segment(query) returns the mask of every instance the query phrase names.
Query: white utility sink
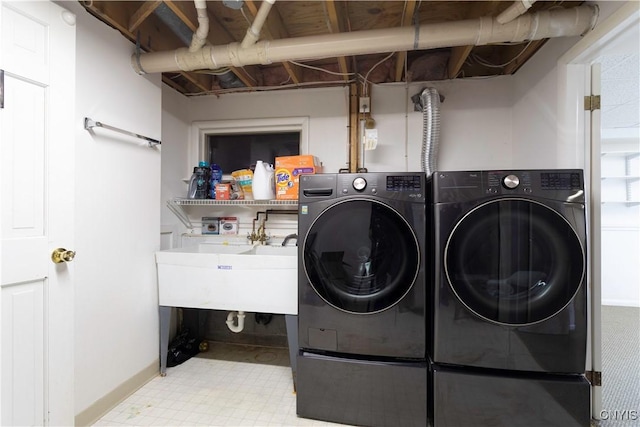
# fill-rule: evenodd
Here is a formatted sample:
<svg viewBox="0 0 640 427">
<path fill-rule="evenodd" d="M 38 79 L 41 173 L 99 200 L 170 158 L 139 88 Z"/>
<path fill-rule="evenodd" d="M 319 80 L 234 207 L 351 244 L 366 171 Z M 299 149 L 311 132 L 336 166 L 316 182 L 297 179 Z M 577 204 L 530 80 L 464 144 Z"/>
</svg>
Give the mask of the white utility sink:
<svg viewBox="0 0 640 427">
<path fill-rule="evenodd" d="M 164 306 L 200 308 L 234 311 L 258 312 L 280 314 L 297 314 L 297 246 L 232 245 L 209 243 L 202 243 L 191 247 L 166 250 L 156 252 L 156 260 L 158 271 L 159 295 L 159 305 Z"/>
</svg>

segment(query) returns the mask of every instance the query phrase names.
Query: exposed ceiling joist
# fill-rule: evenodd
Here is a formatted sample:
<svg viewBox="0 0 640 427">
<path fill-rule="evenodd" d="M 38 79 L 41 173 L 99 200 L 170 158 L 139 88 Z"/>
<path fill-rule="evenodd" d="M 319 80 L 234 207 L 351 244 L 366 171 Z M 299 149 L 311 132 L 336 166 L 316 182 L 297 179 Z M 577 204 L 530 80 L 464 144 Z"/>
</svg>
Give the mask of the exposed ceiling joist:
<svg viewBox="0 0 640 427">
<path fill-rule="evenodd" d="M 294 64 L 295 58 L 282 59 L 242 66 L 235 62 L 217 69 L 195 69 L 191 71 L 167 71 L 162 80 L 185 95 L 218 94 L 236 91 L 277 89 L 284 87 L 313 87 L 321 85 L 341 85 L 356 81 L 373 85 L 388 82 L 449 79 L 513 74 L 529 61 L 547 40 L 491 44 L 485 46 L 457 45 L 418 50 L 398 49 L 393 57 L 386 53 L 359 53 L 325 54 L 307 62 L 311 69 Z M 339 1 L 296 1 L 276 0 L 267 16 L 259 42 L 271 40 L 281 47 L 283 42 L 313 36 L 358 32 L 366 30 L 396 29 L 416 25 L 436 24 L 498 16 L 511 5 L 512 1 L 484 0 L 469 2 L 416 0 L 394 1 Z M 192 34 L 199 26 L 193 0 L 105 1 L 80 2 L 96 18 L 119 31 L 132 42 L 140 44 L 140 52 L 167 52 L 188 46 Z M 220 1 L 207 0 L 206 4 L 209 21 L 208 45 L 221 49 L 241 42 L 260 9 L 261 2 L 253 0 L 238 1 L 232 9 Z M 583 1 L 537 1 L 525 14 L 549 10 L 569 9 L 581 5 Z M 229 78 L 237 81 L 229 87 Z M 172 20 L 165 19 L 168 11 Z"/>
</svg>

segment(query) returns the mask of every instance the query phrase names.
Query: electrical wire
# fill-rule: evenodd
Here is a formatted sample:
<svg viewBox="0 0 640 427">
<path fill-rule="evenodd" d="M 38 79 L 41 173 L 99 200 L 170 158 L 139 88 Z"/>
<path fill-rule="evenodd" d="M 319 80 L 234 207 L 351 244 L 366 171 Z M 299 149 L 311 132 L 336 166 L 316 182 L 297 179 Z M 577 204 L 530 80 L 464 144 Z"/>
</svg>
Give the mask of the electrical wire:
<svg viewBox="0 0 640 427">
<path fill-rule="evenodd" d="M 284 89 L 296 88 L 306 86 L 316 86 L 314 85 L 322 86 L 326 85 L 341 86 L 356 82 L 355 78 L 350 80 L 340 81 L 323 81 L 296 83 L 279 86 L 263 86 L 245 87 L 224 89 L 193 93 L 185 93 L 185 96 L 213 95 L 238 92 L 249 92 L 272 91 Z"/>
<path fill-rule="evenodd" d="M 478 55 L 473 53 L 469 56 L 481 65 L 490 68 L 502 68 L 512 63 L 522 55 L 527 49 L 531 44 L 534 40 L 530 40 L 524 47 L 517 55 L 507 62 L 502 64 L 493 64 L 484 59 Z"/>
<path fill-rule="evenodd" d="M 230 68 L 226 67 L 218 69 L 210 70 L 205 69 L 201 70 L 195 70 L 192 72 L 199 74 L 213 75 L 216 76 L 223 75 L 229 72 Z"/>
<path fill-rule="evenodd" d="M 368 89 L 367 88 L 367 83 L 369 74 L 377 67 L 384 62 L 393 56 L 396 52 L 394 51 L 379 61 L 372 67 L 371 68 L 364 77 L 363 83 L 363 92 L 364 96 L 367 96 Z"/>
<path fill-rule="evenodd" d="M 291 60 L 287 61 L 298 66 L 315 70 L 323 72 L 328 74 L 340 76 L 348 76 L 355 75 L 355 73 L 346 73 L 336 72 L 318 67 L 317 67 L 302 63 Z"/>
<path fill-rule="evenodd" d="M 247 16 L 244 9 L 244 4 L 240 9 L 240 11 L 243 16 L 249 25 L 250 27 L 252 24 L 252 23 Z"/>
</svg>

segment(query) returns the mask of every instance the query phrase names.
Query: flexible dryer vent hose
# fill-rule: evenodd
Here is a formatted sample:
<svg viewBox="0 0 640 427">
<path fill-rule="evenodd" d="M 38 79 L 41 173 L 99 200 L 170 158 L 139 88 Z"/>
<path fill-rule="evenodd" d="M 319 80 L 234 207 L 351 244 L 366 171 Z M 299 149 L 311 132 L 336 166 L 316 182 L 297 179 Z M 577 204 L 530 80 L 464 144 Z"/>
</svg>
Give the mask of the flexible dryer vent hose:
<svg viewBox="0 0 640 427">
<path fill-rule="evenodd" d="M 421 97 L 421 101 L 423 116 L 423 134 L 421 166 L 427 177 L 430 177 L 436 168 L 437 159 L 440 134 L 440 96 L 438 92 L 435 88 L 425 88 L 422 92 Z"/>
</svg>

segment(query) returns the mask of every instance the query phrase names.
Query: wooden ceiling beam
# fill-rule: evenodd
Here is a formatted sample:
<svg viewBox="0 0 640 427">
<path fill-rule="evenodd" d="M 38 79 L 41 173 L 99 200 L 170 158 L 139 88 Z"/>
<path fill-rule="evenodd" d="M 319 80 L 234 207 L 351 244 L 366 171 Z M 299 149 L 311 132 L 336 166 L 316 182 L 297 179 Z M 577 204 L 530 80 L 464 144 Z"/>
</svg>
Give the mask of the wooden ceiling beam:
<svg viewBox="0 0 640 427">
<path fill-rule="evenodd" d="M 181 72 L 180 74 L 186 79 L 201 90 L 204 91 L 209 91 L 212 86 L 213 76 L 208 75 L 195 72 Z"/>
<path fill-rule="evenodd" d="M 516 45 L 509 48 L 509 58 L 505 60 L 505 62 L 510 61 L 503 69 L 503 74 L 508 75 L 513 74 L 525 63 L 546 43 L 547 39 L 545 39 L 532 41 L 528 46 Z M 513 60 L 509 59 L 513 57 Z"/>
<path fill-rule="evenodd" d="M 335 0 L 328 0 L 325 4 L 329 19 L 330 28 L 329 29 L 331 33 L 339 33 L 344 32 L 344 26 L 342 16 L 337 9 Z M 343 80 L 348 82 L 349 78 L 349 68 L 347 62 L 347 57 L 341 56 L 336 58 L 337 60 L 340 72 L 343 74 Z"/>
<path fill-rule="evenodd" d="M 193 2 L 168 0 L 164 0 L 165 4 L 176 14 L 182 22 L 195 32 L 198 26 L 197 21 L 197 14 Z M 217 18 L 208 12 L 209 22 L 209 33 L 207 39 L 211 45 L 222 45 L 237 41 L 225 30 L 225 26 L 221 24 Z M 259 80 L 260 73 L 257 66 L 245 66 L 243 70 L 233 67 L 229 67 L 230 71 L 234 74 L 248 87 L 254 87 Z"/>
<path fill-rule="evenodd" d="M 467 46 L 459 46 L 451 48 L 451 53 L 448 62 L 448 73 L 447 75 L 449 79 L 454 79 L 458 77 L 458 75 L 464 64 L 474 47 L 472 44 Z"/>
<path fill-rule="evenodd" d="M 261 39 L 267 39 L 272 40 L 282 38 L 288 38 L 289 36 L 288 32 L 284 26 L 282 18 L 275 7 L 270 10 L 270 11 L 266 21 L 263 26 Z M 289 62 L 282 62 L 282 65 L 293 83 L 298 84 L 303 80 L 298 66 Z M 245 0 L 245 4 L 254 20 L 258 12 L 258 7 L 254 1 L 250 0 Z"/>
<path fill-rule="evenodd" d="M 187 92 L 187 88 L 179 84 L 173 79 L 172 79 L 168 73 L 166 73 L 162 75 L 162 80 L 163 82 L 179 92 L 183 94 Z"/>
<path fill-rule="evenodd" d="M 136 40 L 133 32 L 129 30 L 128 26 L 130 13 L 126 9 L 128 2 L 92 1 L 94 2 L 82 2 L 83 6 L 90 12 L 101 20 L 107 23 L 117 29 L 131 40 Z"/>
<path fill-rule="evenodd" d="M 147 17 L 152 14 L 155 10 L 162 2 L 161 0 L 156 0 L 154 1 L 147 1 L 143 2 L 142 6 L 138 8 L 129 20 L 128 25 L 128 30 L 133 34 L 136 30 Z"/>
<path fill-rule="evenodd" d="M 416 0 L 406 0 L 405 3 L 406 9 L 405 7 L 404 13 L 401 18 L 400 26 L 408 26 L 412 25 L 413 16 L 416 10 Z M 404 67 L 407 56 L 407 51 L 397 52 L 395 68 L 394 79 L 397 83 L 398 82 L 402 81 L 404 73 Z"/>
<path fill-rule="evenodd" d="M 496 16 L 510 4 L 501 0 L 494 0 L 492 1 L 482 1 L 473 3 L 470 7 L 466 9 L 465 19 L 472 19 L 483 16 Z M 453 79 L 457 78 L 471 52 L 475 46 L 472 45 L 451 47 L 451 54 L 449 58 L 447 66 L 449 79 Z"/>
<path fill-rule="evenodd" d="M 198 28 L 197 13 L 193 2 L 189 1 L 182 1 L 164 0 L 164 2 L 181 21 L 194 33 Z M 236 41 L 225 29 L 215 16 L 208 12 L 209 24 L 209 33 L 207 37 L 208 41 L 213 45 L 227 44 Z"/>
</svg>

